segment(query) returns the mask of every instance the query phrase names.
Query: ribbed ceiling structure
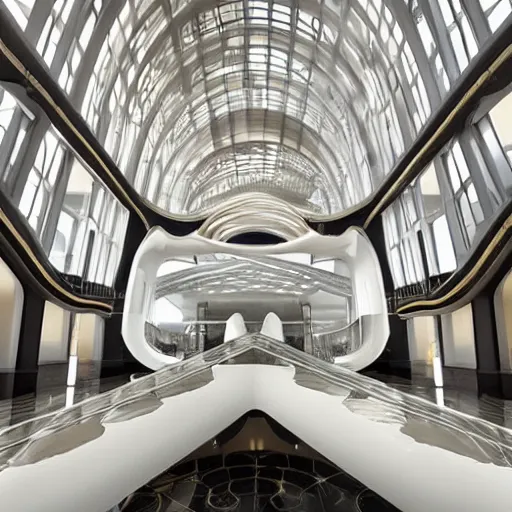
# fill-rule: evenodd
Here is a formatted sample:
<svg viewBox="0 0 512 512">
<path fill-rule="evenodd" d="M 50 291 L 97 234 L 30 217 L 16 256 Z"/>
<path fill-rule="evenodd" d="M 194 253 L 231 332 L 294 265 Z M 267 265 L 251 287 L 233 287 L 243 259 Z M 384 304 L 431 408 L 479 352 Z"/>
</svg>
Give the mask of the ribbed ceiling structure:
<svg viewBox="0 0 512 512">
<path fill-rule="evenodd" d="M 370 197 L 415 137 L 476 54 L 484 37 L 477 43 L 467 15 L 492 18 L 483 5 L 470 9 L 468 1 L 450 0 L 219 0 L 2 0 L 96 137 L 138 192 L 148 201 L 172 217 L 203 219 L 219 204 L 242 193 L 261 192 L 285 201 L 306 217 L 320 219 L 345 212 Z"/>
<path fill-rule="evenodd" d="M 381 1 L 378 12 L 369 2 L 271 2 L 250 0 L 231 2 L 197 1 L 137 1 L 127 2 L 117 16 L 100 51 L 81 109 L 95 132 L 106 141 L 104 145 L 141 194 L 165 210 L 179 214 L 203 214 L 213 205 L 240 192 L 259 191 L 280 197 L 306 212 L 329 214 L 351 207 L 370 195 L 393 161 L 392 136 L 396 153 L 404 148 L 398 133 L 396 109 L 391 100 L 402 77 L 391 67 L 405 39 L 390 10 Z"/>
<path fill-rule="evenodd" d="M 11 8 L 28 37 L 94 133 L 139 193 L 167 213 L 190 218 L 205 217 L 216 205 L 241 193 L 259 192 L 283 199 L 305 215 L 319 217 L 340 213 L 369 197 L 430 115 L 431 107 L 449 87 L 432 35 L 415 0 L 239 0 L 133 0 L 55 1 L 49 12 L 45 1 L 10 0 Z"/>
<path fill-rule="evenodd" d="M 311 294 L 321 291 L 337 296 L 351 297 L 352 293 L 350 279 L 328 271 L 288 261 L 282 261 L 276 258 L 254 257 L 236 257 L 229 255 L 215 258 L 207 264 L 199 267 L 193 265 L 189 268 L 160 277 L 157 283 L 155 295 L 156 299 L 173 294 L 181 294 L 214 293 L 219 294 L 260 293 L 276 293 L 292 296 L 299 296 L 305 294 Z"/>
</svg>

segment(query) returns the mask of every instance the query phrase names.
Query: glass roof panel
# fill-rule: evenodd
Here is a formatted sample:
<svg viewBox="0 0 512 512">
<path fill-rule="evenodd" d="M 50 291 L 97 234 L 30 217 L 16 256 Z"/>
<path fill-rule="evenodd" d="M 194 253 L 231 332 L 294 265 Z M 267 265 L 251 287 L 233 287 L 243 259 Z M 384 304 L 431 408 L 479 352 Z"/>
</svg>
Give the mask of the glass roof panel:
<svg viewBox="0 0 512 512">
<path fill-rule="evenodd" d="M 173 214 L 197 216 L 206 214 L 218 202 L 242 192 L 262 191 L 288 200 L 306 214 L 318 216 L 335 214 L 358 204 L 373 193 L 421 128 L 467 64 L 475 56 L 482 41 L 475 40 L 471 21 L 455 1 L 433 2 L 429 12 L 423 12 L 417 0 L 351 0 L 343 3 L 332 0 L 247 0 L 243 1 L 215 0 L 97 0 L 93 2 L 26 0 L 2 0 L 104 147 L 139 193 L 161 208 Z M 481 6 L 482 18 L 491 16 L 493 7 Z"/>
</svg>

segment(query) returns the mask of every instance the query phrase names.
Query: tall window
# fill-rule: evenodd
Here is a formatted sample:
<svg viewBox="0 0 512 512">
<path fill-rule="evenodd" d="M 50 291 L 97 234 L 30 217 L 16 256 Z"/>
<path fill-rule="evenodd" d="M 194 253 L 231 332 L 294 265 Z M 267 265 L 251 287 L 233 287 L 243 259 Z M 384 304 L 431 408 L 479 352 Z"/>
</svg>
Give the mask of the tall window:
<svg viewBox="0 0 512 512">
<path fill-rule="evenodd" d="M 73 157 L 72 167 L 49 258 L 53 265 L 62 272 L 81 276 L 90 281 L 108 285 L 113 284 L 122 251 L 128 219 L 128 212 L 85 168 L 77 158 Z"/>
<path fill-rule="evenodd" d="M 64 145 L 54 131 L 50 129 L 42 140 L 23 192 L 19 206 L 20 211 L 27 219 L 29 223 L 39 237 L 44 227 L 47 216 L 52 204 L 52 199 L 53 191 L 64 157 Z"/>
<path fill-rule="evenodd" d="M 38 52 L 43 58 L 48 66 L 51 66 L 53 60 L 58 46 L 75 0 L 56 0 L 48 17 L 39 38 L 36 48 Z"/>
<path fill-rule="evenodd" d="M 431 29 L 427 20 L 418 3 L 418 0 L 403 0 L 410 5 L 409 6 L 412 20 L 415 22 L 420 38 L 428 59 L 433 70 L 435 70 L 436 77 L 439 88 L 442 93 L 446 92 L 451 88 L 446 70 L 438 49 L 438 44 L 432 33 Z"/>
<path fill-rule="evenodd" d="M 478 46 L 472 28 L 459 0 L 441 0 L 439 4 L 446 27 L 450 38 L 460 71 L 462 71 L 468 66 L 469 62 L 478 52 Z"/>
<path fill-rule="evenodd" d="M 425 280 L 425 275 L 418 237 L 419 227 L 417 205 L 410 189 L 383 213 L 383 221 L 389 261 L 396 289 L 411 284 L 418 283 Z"/>
<path fill-rule="evenodd" d="M 420 176 L 383 214 L 383 222 L 390 266 L 396 288 L 409 284 L 422 282 L 426 279 L 425 272 L 432 276 L 456 270 L 457 264 L 452 236 L 448 224 L 444 203 L 436 173 L 437 158 L 424 171 Z M 428 268 L 424 270 L 420 238 L 421 231 Z"/>
<path fill-rule="evenodd" d="M 31 11 L 34 5 L 36 0 L 1 0 L 10 12 L 23 31 L 26 28 Z"/>
<path fill-rule="evenodd" d="M 495 32 L 512 12 L 512 4 L 511 0 L 479 0 L 480 5 L 487 19 L 490 28 L 492 32 Z"/>
<path fill-rule="evenodd" d="M 26 136 L 31 120 L 26 109 L 22 109 L 15 98 L 0 86 L 0 177 L 4 183 L 11 178 L 11 171 L 17 159 Z"/>
<path fill-rule="evenodd" d="M 448 174 L 452 193 L 455 203 L 461 229 L 465 239 L 467 248 L 469 248 L 475 236 L 477 227 L 484 219 L 483 213 L 465 156 L 458 141 L 453 141 L 450 148 L 443 156 L 443 161 Z"/>
<path fill-rule="evenodd" d="M 510 165 L 512 165 L 512 121 L 512 93 L 509 93 L 506 97 L 501 100 L 494 108 L 489 111 L 489 116 L 497 136 Z"/>
<path fill-rule="evenodd" d="M 422 174 L 418 182 L 422 205 L 425 224 L 424 231 L 427 248 L 427 255 L 429 266 L 429 271 L 431 275 L 450 272 L 456 269 L 457 265 L 452 238 L 449 229 L 443 203 L 435 168 L 435 164 L 433 161 Z"/>
<path fill-rule="evenodd" d="M 84 24 L 74 37 L 70 45 L 65 62 L 63 64 L 58 81 L 60 86 L 69 94 L 75 79 L 78 68 L 81 62 L 86 49 L 93 35 L 94 29 L 98 20 L 99 14 L 103 4 L 103 0 L 94 0 L 87 18 Z"/>
</svg>

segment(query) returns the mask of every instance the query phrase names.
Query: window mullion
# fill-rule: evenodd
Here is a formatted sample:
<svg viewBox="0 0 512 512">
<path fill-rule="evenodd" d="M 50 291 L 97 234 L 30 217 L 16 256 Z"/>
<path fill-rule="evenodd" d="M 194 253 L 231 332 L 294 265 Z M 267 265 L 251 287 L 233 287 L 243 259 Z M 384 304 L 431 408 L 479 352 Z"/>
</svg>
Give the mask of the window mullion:
<svg viewBox="0 0 512 512">
<path fill-rule="evenodd" d="M 23 118 L 23 115 L 18 105 L 15 109 L 13 116 L 8 126 L 1 143 L 0 144 L 0 177 L 3 176 L 7 169 L 11 155 L 17 139 Z"/>
<path fill-rule="evenodd" d="M 46 254 L 50 255 L 58 224 L 61 211 L 63 210 L 65 196 L 74 158 L 71 154 L 69 150 L 66 150 L 64 158 L 60 166 L 59 172 L 56 178 L 55 186 L 53 192 L 52 206 L 48 214 L 48 218 L 41 237 L 41 242 Z"/>
<path fill-rule="evenodd" d="M 29 41 L 35 47 L 46 23 L 47 18 L 49 17 L 55 2 L 54 0 L 39 0 L 34 2 L 34 7 L 32 8 L 24 34 Z"/>
<path fill-rule="evenodd" d="M 467 252 L 466 246 L 459 220 L 455 203 L 455 199 L 452 194 L 452 189 L 450 181 L 448 177 L 448 172 L 444 165 L 442 160 L 437 159 L 435 165 L 436 173 L 439 185 L 439 188 L 449 230 L 452 240 L 457 263 L 464 259 Z"/>
<path fill-rule="evenodd" d="M 491 200 L 489 196 L 489 190 L 485 182 L 484 175 L 482 174 L 488 170 L 481 167 L 486 165 L 481 155 L 477 154 L 472 146 L 469 142 L 469 138 L 471 137 L 471 133 L 464 132 L 459 139 L 460 144 L 467 161 L 472 163 L 470 170 L 470 181 L 474 184 L 479 202 L 480 204 L 485 218 L 489 218 L 493 215 L 494 211 Z"/>
<path fill-rule="evenodd" d="M 26 143 L 26 149 L 22 154 L 21 160 L 15 172 L 12 173 L 13 177 L 11 199 L 15 205 L 19 205 L 29 174 L 33 167 L 37 153 L 44 137 L 48 130 L 50 123 L 47 118 L 41 116 L 32 127 L 25 137 Z"/>
<path fill-rule="evenodd" d="M 81 61 L 78 67 L 71 91 L 70 98 L 77 109 L 81 109 L 90 79 L 94 72 L 94 68 L 101 48 L 116 18 L 119 14 L 124 4 L 123 2 L 117 1 L 111 2 L 110 0 L 101 10 L 90 41 L 86 48 Z"/>
<path fill-rule="evenodd" d="M 73 5 L 59 41 L 50 68 L 51 74 L 58 79 L 67 57 L 74 49 L 73 41 L 76 35 L 81 31 L 86 21 L 91 10 L 89 9 L 84 9 L 84 1 L 75 1 Z M 72 0 L 65 0 L 61 10 L 56 19 L 57 24 L 61 18 L 62 11 L 65 9 L 66 3 Z"/>
<path fill-rule="evenodd" d="M 474 34 L 479 48 L 481 48 L 484 44 L 492 35 L 492 33 L 488 25 L 487 20 L 477 0 L 461 0 L 462 8 L 466 15 Z"/>
<path fill-rule="evenodd" d="M 445 65 L 445 70 L 452 85 L 460 76 L 459 65 L 456 58 L 448 31 L 445 25 L 443 17 L 437 0 L 417 0 L 421 7 L 426 18 L 429 23 L 441 57 Z"/>
<path fill-rule="evenodd" d="M 478 144 L 482 151 L 491 178 L 497 187 L 497 191 L 503 199 L 510 195 L 512 190 L 512 167 L 505 153 L 501 143 L 496 133 L 496 130 L 489 116 L 485 116 L 479 123 L 479 132 L 477 138 Z"/>
<path fill-rule="evenodd" d="M 430 104 L 431 111 L 434 111 L 440 103 L 441 99 L 440 91 L 435 78 L 435 72 L 430 62 L 419 35 L 416 25 L 413 23 L 412 14 L 404 9 L 403 4 L 403 0 L 391 0 L 388 6 L 392 12 L 403 31 L 404 31 L 405 39 L 409 44 L 414 55 L 418 68 L 419 75 L 423 80 Z"/>
</svg>

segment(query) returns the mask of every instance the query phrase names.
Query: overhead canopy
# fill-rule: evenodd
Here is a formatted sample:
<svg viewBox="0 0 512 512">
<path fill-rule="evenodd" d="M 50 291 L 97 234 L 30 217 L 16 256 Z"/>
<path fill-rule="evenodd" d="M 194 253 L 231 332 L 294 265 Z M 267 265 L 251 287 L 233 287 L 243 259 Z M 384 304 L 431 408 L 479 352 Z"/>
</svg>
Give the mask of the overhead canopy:
<svg viewBox="0 0 512 512">
<path fill-rule="evenodd" d="M 374 25 L 362 6 L 354 5 L 346 12 L 332 2 L 279 3 L 248 0 L 244 2 L 139 2 L 123 8 L 109 33 L 96 64 L 97 78 L 90 82 L 82 109 L 96 132 L 105 136 L 105 146 L 144 196 L 170 212 L 189 214 L 202 212 L 221 200 L 243 191 L 262 191 L 278 196 L 305 210 L 328 214 L 352 206 L 368 196 L 390 166 L 393 151 L 403 150 L 395 107 L 390 99 L 400 80 L 392 65 L 400 50 L 393 37 L 384 44 L 377 35 L 379 20 Z M 402 32 L 388 9 L 381 5 L 397 37 L 403 43 Z"/>
</svg>

